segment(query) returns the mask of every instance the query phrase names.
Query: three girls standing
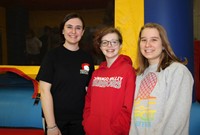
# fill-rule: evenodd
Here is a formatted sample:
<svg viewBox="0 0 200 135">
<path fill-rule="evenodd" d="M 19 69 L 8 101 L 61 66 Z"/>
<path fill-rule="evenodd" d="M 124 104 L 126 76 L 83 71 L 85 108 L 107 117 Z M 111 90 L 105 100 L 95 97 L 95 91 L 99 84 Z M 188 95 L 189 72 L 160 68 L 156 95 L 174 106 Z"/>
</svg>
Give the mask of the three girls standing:
<svg viewBox="0 0 200 135">
<path fill-rule="evenodd" d="M 137 71 L 137 79 L 130 57 L 119 53 L 122 46 L 122 35 L 117 29 L 110 27 L 102 29 L 95 35 L 94 42 L 104 55 L 107 60 L 100 64 L 99 68 L 92 73 L 94 69 L 91 57 L 80 49 L 78 44 L 84 32 L 84 23 L 81 17 L 76 14 L 69 14 L 63 21 L 61 28 L 64 40 L 63 45 L 49 52 L 43 61 L 38 74 L 37 79 L 40 83 L 41 97 L 42 107 L 47 126 L 46 131 L 47 135 L 78 135 L 84 134 L 81 123 L 83 124 L 86 135 L 177 135 L 187 135 L 189 132 L 189 121 L 192 98 L 193 79 L 191 74 L 185 65 L 187 61 L 181 61 L 175 55 L 168 40 L 166 32 L 163 27 L 158 24 L 152 23 L 148 23 L 142 27 L 139 35 L 138 48 L 139 67 Z M 85 105 L 83 115 L 83 123 L 82 120 L 82 111 L 84 104 L 85 88 L 90 78 L 92 74 L 85 99 Z"/>
</svg>

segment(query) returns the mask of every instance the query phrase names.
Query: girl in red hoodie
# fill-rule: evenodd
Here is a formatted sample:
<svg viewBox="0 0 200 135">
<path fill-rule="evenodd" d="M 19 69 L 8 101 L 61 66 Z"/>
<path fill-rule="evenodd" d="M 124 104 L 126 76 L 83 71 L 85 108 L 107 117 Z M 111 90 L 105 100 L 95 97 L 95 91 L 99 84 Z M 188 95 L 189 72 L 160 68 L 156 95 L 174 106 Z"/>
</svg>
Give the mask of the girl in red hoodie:
<svg viewBox="0 0 200 135">
<path fill-rule="evenodd" d="M 84 128 L 87 135 L 128 135 L 130 126 L 131 116 L 135 87 L 135 80 L 136 76 L 134 68 L 133 69 L 131 58 L 125 55 L 120 55 L 119 52 L 122 47 L 122 36 L 120 32 L 115 28 L 111 27 L 107 27 L 102 29 L 95 35 L 94 42 L 100 49 L 105 56 L 106 60 L 100 64 L 98 69 L 94 71 L 88 87 L 83 117 L 84 118 L 83 123 Z"/>
</svg>

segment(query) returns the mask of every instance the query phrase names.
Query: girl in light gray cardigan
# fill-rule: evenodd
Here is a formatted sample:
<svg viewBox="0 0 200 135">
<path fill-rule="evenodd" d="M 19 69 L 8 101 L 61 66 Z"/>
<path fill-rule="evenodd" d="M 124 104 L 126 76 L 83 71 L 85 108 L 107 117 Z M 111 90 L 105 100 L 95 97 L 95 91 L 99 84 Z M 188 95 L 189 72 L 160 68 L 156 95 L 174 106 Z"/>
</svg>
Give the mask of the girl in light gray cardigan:
<svg viewBox="0 0 200 135">
<path fill-rule="evenodd" d="M 139 35 L 138 48 L 139 67 L 137 72 L 136 85 L 134 104 L 132 113 L 131 126 L 130 130 L 129 135 L 189 135 L 189 123 L 191 104 L 192 102 L 193 78 L 190 72 L 185 65 L 187 64 L 187 59 L 182 61 L 176 57 L 170 45 L 165 29 L 161 25 L 153 23 L 147 23 L 142 27 Z"/>
</svg>

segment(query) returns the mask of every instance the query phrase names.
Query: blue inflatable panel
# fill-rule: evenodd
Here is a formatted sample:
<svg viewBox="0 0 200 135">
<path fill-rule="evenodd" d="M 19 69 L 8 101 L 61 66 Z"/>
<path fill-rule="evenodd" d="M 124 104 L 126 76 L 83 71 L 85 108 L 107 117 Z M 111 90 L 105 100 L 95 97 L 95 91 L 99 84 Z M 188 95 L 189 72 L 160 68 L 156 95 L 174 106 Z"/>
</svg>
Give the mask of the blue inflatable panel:
<svg viewBox="0 0 200 135">
<path fill-rule="evenodd" d="M 8 77 L 8 75 L 1 75 L 0 78 L 0 127 L 14 127 L 19 128 L 17 127 L 28 128 L 42 128 L 41 104 L 40 103 L 37 105 L 33 105 L 34 103 L 35 98 L 34 100 L 32 97 L 34 90 L 31 81 L 28 81 L 23 78 L 19 77 L 21 76 L 12 75 Z"/>
<path fill-rule="evenodd" d="M 200 103 L 196 102 L 195 101 L 192 105 L 190 117 L 190 131 L 189 135 L 200 135 Z"/>
</svg>

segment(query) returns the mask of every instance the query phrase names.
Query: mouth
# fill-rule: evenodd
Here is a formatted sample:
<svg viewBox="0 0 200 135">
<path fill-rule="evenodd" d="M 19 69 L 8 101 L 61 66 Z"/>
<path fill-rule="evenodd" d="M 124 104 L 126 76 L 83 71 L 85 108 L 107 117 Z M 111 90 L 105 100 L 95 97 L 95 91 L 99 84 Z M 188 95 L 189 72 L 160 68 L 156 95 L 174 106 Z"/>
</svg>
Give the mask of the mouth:
<svg viewBox="0 0 200 135">
<path fill-rule="evenodd" d="M 69 35 L 70 38 L 76 38 L 78 36 L 73 35 Z"/>
<path fill-rule="evenodd" d="M 152 49 L 145 49 L 144 52 L 147 53 L 151 53 L 155 51 Z"/>
<path fill-rule="evenodd" d="M 106 52 L 114 52 L 116 50 L 114 49 L 107 49 Z"/>
</svg>

